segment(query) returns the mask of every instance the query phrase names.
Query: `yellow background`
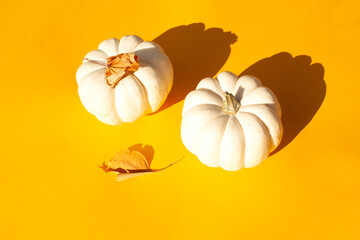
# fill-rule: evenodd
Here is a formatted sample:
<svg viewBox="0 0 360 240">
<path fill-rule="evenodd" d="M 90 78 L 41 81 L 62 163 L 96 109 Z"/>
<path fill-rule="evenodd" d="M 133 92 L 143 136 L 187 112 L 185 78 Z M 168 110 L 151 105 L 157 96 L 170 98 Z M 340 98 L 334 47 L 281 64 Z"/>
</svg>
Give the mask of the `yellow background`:
<svg viewBox="0 0 360 240">
<path fill-rule="evenodd" d="M 1 153 L 0 178 L 0 239 L 360 239 L 360 112 L 359 107 L 360 77 L 360 1 L 307 0 L 251 1 L 188 1 L 150 0 L 126 1 L 60 1 L 4 1 L 0 9 L 1 77 L 0 112 Z M 276 92 L 284 108 L 285 141 L 278 151 L 257 167 L 234 172 L 206 167 L 183 146 L 180 136 L 181 111 L 185 92 L 192 90 L 199 80 L 192 76 L 213 75 L 225 69 L 239 74 L 257 62 L 274 55 L 264 66 L 258 64 L 248 71 L 263 75 L 265 83 Z M 129 124 L 110 126 L 103 124 L 85 110 L 78 97 L 75 73 L 86 53 L 95 49 L 102 40 L 134 33 L 146 40 L 160 39 L 175 64 L 175 83 L 170 101 L 162 111 Z M 184 156 L 184 160 L 165 171 L 116 183 L 114 175 L 103 173 L 97 166 L 114 155 L 117 151 L 135 144 L 148 144 L 155 150 L 152 167 L 162 167 Z M 229 47 L 229 30 L 237 36 L 237 41 Z M 201 23 L 207 28 L 220 28 L 205 33 Z"/>
</svg>

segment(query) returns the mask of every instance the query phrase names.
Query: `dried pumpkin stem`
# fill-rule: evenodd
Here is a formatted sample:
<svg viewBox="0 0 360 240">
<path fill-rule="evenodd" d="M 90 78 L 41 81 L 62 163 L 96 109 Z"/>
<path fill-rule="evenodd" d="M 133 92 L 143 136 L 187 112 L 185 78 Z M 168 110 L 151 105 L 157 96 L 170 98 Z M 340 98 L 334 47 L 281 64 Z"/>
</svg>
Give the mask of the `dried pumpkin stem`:
<svg viewBox="0 0 360 240">
<path fill-rule="evenodd" d="M 225 97 L 225 99 L 223 103 L 223 108 L 224 112 L 231 114 L 236 114 L 239 109 L 241 105 L 239 101 L 230 93 L 226 91 L 225 93 L 224 91 Z"/>
<path fill-rule="evenodd" d="M 139 66 L 138 56 L 133 53 L 123 53 L 115 56 L 110 56 L 112 57 L 107 58 L 107 65 L 105 73 L 106 80 L 108 85 L 112 86 L 110 87 L 115 87 L 121 79 L 122 79 L 138 70 Z"/>
</svg>

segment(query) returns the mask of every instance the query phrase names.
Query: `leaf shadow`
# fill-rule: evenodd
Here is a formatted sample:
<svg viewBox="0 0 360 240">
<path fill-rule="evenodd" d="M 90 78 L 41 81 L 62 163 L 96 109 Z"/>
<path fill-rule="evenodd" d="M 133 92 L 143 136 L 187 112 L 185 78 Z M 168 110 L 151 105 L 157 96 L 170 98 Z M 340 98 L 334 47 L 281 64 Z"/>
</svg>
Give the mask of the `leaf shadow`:
<svg viewBox="0 0 360 240">
<path fill-rule="evenodd" d="M 237 41 L 237 36 L 233 33 L 229 32 L 225 32 L 220 28 L 210 28 L 205 30 L 205 23 L 194 23 L 189 25 L 183 25 L 172 28 L 168 30 L 153 40 L 155 43 L 159 44 L 170 59 L 174 69 L 174 81 L 172 89 L 165 102 L 158 111 L 152 114 L 162 111 L 184 99 L 189 92 L 194 89 L 200 80 L 206 77 L 213 76 L 222 68 L 229 56 L 231 50 L 230 45 Z"/>
<path fill-rule="evenodd" d="M 289 144 L 307 125 L 312 119 L 322 104 L 326 94 L 326 84 L 324 80 L 324 68 L 322 64 L 318 63 L 312 63 L 311 57 L 306 55 L 301 55 L 294 57 L 288 52 L 281 52 L 270 57 L 258 61 L 243 71 L 240 75 L 251 75 L 260 79 L 265 87 L 269 87 L 276 95 L 280 103 L 282 110 L 282 120 L 284 131 L 282 141 L 276 150 L 270 154 L 270 156 L 278 152 Z"/>
<path fill-rule="evenodd" d="M 154 148 L 150 145 L 144 145 L 140 143 L 132 145 L 128 148 L 130 151 L 134 150 L 140 152 L 145 157 L 148 162 L 148 163 L 150 167 L 154 156 Z"/>
</svg>

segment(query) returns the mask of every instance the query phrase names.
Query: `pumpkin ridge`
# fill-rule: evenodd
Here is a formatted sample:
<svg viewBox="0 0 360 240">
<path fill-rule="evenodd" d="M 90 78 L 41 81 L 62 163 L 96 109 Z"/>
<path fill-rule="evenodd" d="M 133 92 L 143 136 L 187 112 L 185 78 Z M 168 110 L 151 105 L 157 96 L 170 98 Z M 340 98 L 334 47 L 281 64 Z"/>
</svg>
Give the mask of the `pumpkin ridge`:
<svg viewBox="0 0 360 240">
<path fill-rule="evenodd" d="M 111 93 L 111 97 L 110 102 L 112 103 L 112 107 L 116 116 L 119 121 L 120 119 L 120 122 L 124 122 L 119 115 L 116 108 L 115 101 L 115 88 L 110 87 L 108 84 L 107 85 L 110 89 Z M 98 115 L 102 118 L 106 118 L 111 116 L 111 114 L 107 115 Z M 96 116 L 99 114 L 94 115 Z M 104 74 L 105 76 L 105 73 Z"/>
<path fill-rule="evenodd" d="M 241 130 L 241 132 L 243 136 L 244 142 L 242 146 L 242 150 L 241 159 L 240 158 L 242 168 L 246 167 L 245 166 L 245 162 L 246 146 L 245 148 L 246 144 L 246 140 L 243 128 L 239 120 L 236 116 L 237 115 L 232 116 L 235 118 L 237 123 L 239 126 Z"/>
<path fill-rule="evenodd" d="M 190 111 L 198 107 L 205 106 L 205 105 L 208 106 L 215 106 L 220 108 L 221 110 L 221 106 L 219 106 L 215 104 L 202 104 L 194 106 L 193 107 L 189 109 L 184 113 L 183 112 L 183 116 L 184 118 L 186 114 Z M 220 114 L 224 114 L 226 113 L 222 113 Z"/>
<path fill-rule="evenodd" d="M 83 63 L 90 61 L 96 62 L 96 61 L 100 63 L 101 66 L 102 64 L 106 65 L 106 60 L 109 56 L 103 51 L 100 49 L 96 49 L 98 50 L 94 50 L 86 54 L 84 58 L 83 59 Z M 104 55 L 103 57 L 105 58 L 95 58 L 89 57 L 89 55 L 93 55 L 97 53 L 95 52 L 101 52 L 99 53 Z"/>
<path fill-rule="evenodd" d="M 217 153 L 217 160 L 218 158 L 219 160 L 221 149 L 221 145 L 224 133 L 229 119 L 229 114 L 221 113 L 219 115 L 208 121 L 204 124 L 203 125 L 200 129 L 197 136 L 195 138 L 196 140 L 194 141 L 195 145 L 194 150 L 195 148 L 195 153 L 198 145 L 199 137 L 199 136 L 203 130 L 205 126 L 206 126 L 211 122 L 224 115 L 227 117 L 226 122 L 224 124 L 223 128 L 221 132 L 222 132 L 221 137 L 218 143 L 216 143 L 220 145 L 219 150 Z M 218 160 L 218 165 L 220 164 Z"/>
<path fill-rule="evenodd" d="M 162 75 L 162 73 L 159 68 L 159 66 L 154 64 L 153 61 L 145 60 L 140 56 L 145 53 L 146 55 L 146 51 L 156 51 L 154 50 L 158 48 L 153 47 L 155 48 L 150 48 L 136 49 L 135 47 L 134 53 L 138 55 L 136 56 L 139 56 L 139 60 L 140 66 L 141 68 L 141 63 L 144 63 L 148 65 L 156 71 L 162 78 L 167 79 L 167 77 Z M 170 82 L 166 82 L 167 93 L 168 95 L 172 87 L 173 82 L 171 80 Z M 165 54 L 163 51 L 160 51 L 159 53 L 161 57 L 167 58 L 170 62 L 170 60 Z"/>
<path fill-rule="evenodd" d="M 119 39 L 119 43 L 117 49 L 119 54 L 123 53 L 127 53 L 134 52 L 138 45 L 145 41 L 144 40 L 138 36 L 134 35 L 126 35 Z M 141 40 L 141 42 L 137 43 L 136 46 L 131 49 L 123 49 L 123 48 L 122 44 L 126 41 L 129 41 L 129 39 L 130 38 L 134 38 L 130 40 L 130 41 L 134 41 Z"/>
<path fill-rule="evenodd" d="M 140 64 L 138 71 L 133 74 L 141 83 L 144 87 L 147 93 L 147 100 L 151 109 L 151 112 L 154 112 L 160 108 L 161 106 L 165 101 L 167 97 L 167 92 L 168 90 L 166 82 L 164 85 L 163 81 L 164 77 L 161 75 L 161 71 L 156 67 L 151 64 L 144 61 L 143 60 Z M 155 107 L 153 110 L 152 102 L 149 97 L 149 92 L 147 86 L 150 88 L 153 87 L 150 83 L 150 82 L 154 83 L 155 81 L 157 85 L 157 88 L 162 88 L 163 85 L 164 87 L 165 93 L 163 93 L 159 90 L 157 90 L 157 94 L 161 95 L 162 96 L 161 100 L 158 104 L 153 107 Z M 154 80 L 148 81 L 144 81 L 148 83 L 147 84 L 143 83 L 143 80 L 136 76 L 143 70 L 145 70 L 148 68 L 155 72 L 158 79 L 159 80 L 153 81 Z M 151 88 L 150 91 L 151 93 Z"/>
<path fill-rule="evenodd" d="M 260 87 L 264 87 L 261 82 L 258 78 L 250 75 L 243 75 L 238 78 L 238 81 L 235 85 L 234 88 L 234 94 L 236 94 L 235 90 L 239 90 L 239 88 L 241 88 L 245 89 L 244 85 L 243 84 L 245 83 L 241 84 L 241 83 L 243 79 L 241 79 L 245 77 L 249 77 L 253 80 L 254 79 L 256 79 L 256 84 L 260 84 L 248 92 L 247 91 L 246 95 L 242 95 L 242 98 L 240 100 L 246 96 L 254 90 Z M 238 87 L 237 85 L 239 83 Z"/>
<path fill-rule="evenodd" d="M 163 49 L 157 44 L 155 42 L 149 41 L 144 41 L 140 43 L 133 49 L 134 52 L 140 50 L 149 49 L 153 49 L 157 48 L 161 50 L 161 53 L 162 51 L 164 53 Z M 143 47 L 141 45 L 145 45 L 146 47 L 146 44 L 150 44 L 154 46 L 150 47 L 142 48 Z M 140 49 L 139 47 L 140 46 Z"/>
<path fill-rule="evenodd" d="M 196 87 L 196 89 L 194 90 L 201 89 L 206 89 L 210 90 L 214 92 L 222 98 L 222 100 L 224 100 L 223 91 L 217 79 L 211 78 L 212 77 L 207 77 L 200 81 Z M 209 84 L 216 88 L 214 89 L 213 89 L 208 86 L 201 86 L 203 85 L 207 85 Z M 212 83 L 206 83 L 210 81 Z"/>
<path fill-rule="evenodd" d="M 198 105 L 211 104 L 216 105 L 220 107 L 222 107 L 223 101 L 221 97 L 217 94 L 213 94 L 214 92 L 210 90 L 204 88 L 202 89 L 197 89 L 192 91 L 187 95 L 185 99 L 183 108 L 182 113 L 186 112 L 192 108 L 198 106 Z"/>
<path fill-rule="evenodd" d="M 129 73 L 129 75 L 133 76 L 140 84 L 142 87 L 145 93 L 145 95 L 147 106 L 147 110 L 150 108 L 151 109 L 152 109 L 150 104 L 149 101 L 148 92 L 146 88 L 139 78 L 135 75 L 133 73 Z M 146 113 L 149 111 L 145 111 L 144 114 L 148 114 Z"/>
<path fill-rule="evenodd" d="M 99 60 L 95 60 L 87 58 L 82 59 L 85 61 L 82 63 L 88 62 L 104 66 L 105 68 L 106 66 L 106 62 Z"/>
<path fill-rule="evenodd" d="M 221 116 L 221 115 L 225 115 L 225 113 L 220 113 L 220 114 L 210 120 L 205 122 L 199 131 L 199 133 L 200 133 L 203 127 L 215 119 Z M 210 104 L 201 104 L 203 105 L 198 105 L 188 110 L 185 114 L 190 111 L 190 110 L 195 108 L 198 107 L 206 105 L 211 105 L 216 106 L 218 105 Z M 196 138 L 195 143 L 198 137 L 197 135 L 195 138 L 195 140 Z"/>
<path fill-rule="evenodd" d="M 240 101 L 245 98 L 245 97 L 251 93 L 255 90 L 259 88 L 259 87 L 263 87 L 264 86 L 259 86 L 257 87 L 256 87 L 250 91 L 248 92 L 244 95 L 242 97 Z M 241 87 L 241 86 L 240 85 L 240 87 Z"/>
<path fill-rule="evenodd" d="M 232 115 L 226 114 L 225 113 L 220 115 L 227 115 L 227 119 L 225 123 L 221 132 L 222 132 L 221 134 L 220 145 L 218 154 L 217 158 L 219 159 L 219 167 L 220 165 L 220 160 L 221 162 L 220 156 L 222 148 L 222 143 L 226 128 L 229 120 L 231 116 Z"/>
<path fill-rule="evenodd" d="M 234 74 L 230 72 L 226 71 L 223 71 L 218 74 L 215 79 L 217 80 L 222 90 L 222 92 L 226 92 L 226 91 L 232 94 L 233 94 L 234 89 L 238 80 L 238 77 Z M 229 85 L 230 83 L 230 87 Z"/>
<path fill-rule="evenodd" d="M 267 135 L 269 140 L 269 142 L 271 146 L 268 146 L 268 151 L 267 155 L 271 152 L 270 150 L 274 148 L 275 149 L 276 147 L 273 141 L 272 137 L 270 133 L 269 127 L 265 123 L 260 117 L 253 113 L 251 112 L 243 111 L 241 112 L 247 114 L 252 115 L 256 118 L 257 118 L 261 125 L 263 125 L 263 126 L 266 130 Z"/>
<path fill-rule="evenodd" d="M 252 104 L 242 105 L 239 110 L 240 111 L 242 111 L 242 108 L 247 107 L 251 107 L 262 106 L 266 106 L 272 108 L 276 113 L 276 105 L 274 103 L 270 104 L 271 103 L 267 103 L 261 104 L 263 103 L 259 103 L 255 104 Z"/>
<path fill-rule="evenodd" d="M 257 87 L 248 92 L 247 94 L 243 96 L 244 97 L 240 100 L 244 100 L 245 97 L 248 96 L 256 90 L 261 89 L 261 88 L 264 89 L 269 90 L 273 97 L 274 97 L 274 93 L 268 88 L 264 86 L 261 86 Z M 262 103 L 265 104 L 267 103 Z"/>
<path fill-rule="evenodd" d="M 272 146 L 271 147 L 272 150 L 269 153 L 276 149 L 277 145 L 275 143 L 269 127 L 259 116 L 252 112 L 248 111 L 245 108 L 245 111 L 243 110 L 240 112 L 252 114 L 256 116 L 259 120 L 263 122 L 263 124 L 267 127 L 268 131 L 271 141 Z M 280 129 L 282 129 L 281 118 L 277 113 L 275 109 L 271 107 L 266 104 L 255 104 L 251 105 L 246 105 L 250 107 L 251 106 L 268 107 L 269 107 L 270 111 L 274 111 L 273 112 L 272 114 L 277 117 L 280 122 Z M 281 142 L 282 134 L 278 142 L 280 143 Z M 279 131 L 282 132 L 282 130 Z"/>
<path fill-rule="evenodd" d="M 81 101 L 83 101 L 82 97 L 89 98 L 89 91 L 93 91 L 97 92 L 97 94 L 101 93 L 101 99 L 106 99 L 105 101 L 109 103 L 112 110 L 111 113 L 114 109 L 115 110 L 115 106 L 113 103 L 114 94 L 114 90 L 110 88 L 107 84 L 104 85 L 104 89 L 102 90 L 106 89 L 110 91 L 110 96 L 107 97 L 109 98 L 104 98 L 102 94 L 103 92 L 98 89 L 94 90 L 93 89 L 88 83 L 83 81 L 90 81 L 92 84 L 96 82 L 102 82 L 104 72 L 104 68 L 93 71 L 84 77 L 80 83 L 78 89 L 79 92 L 86 92 L 86 94 L 83 94 L 81 98 L 80 96 Z M 122 121 L 118 116 L 116 112 L 114 112 L 114 116 L 109 112 L 106 113 L 108 114 L 103 114 L 100 112 L 104 110 L 104 105 L 100 108 L 93 108 L 93 102 L 91 101 L 87 101 L 87 103 L 85 107 L 89 112 L 97 117 L 103 118 L 114 117 L 121 121 Z M 95 75 L 96 76 L 91 76 L 91 75 Z"/>
<path fill-rule="evenodd" d="M 193 90 L 195 91 L 200 90 L 204 90 L 210 93 L 215 95 L 220 98 L 221 101 L 223 101 L 223 99 L 219 94 L 212 90 L 208 88 L 200 88 Z"/>
<path fill-rule="evenodd" d="M 98 50 L 102 50 L 108 57 L 114 56 L 118 54 L 119 54 L 118 49 L 120 40 L 116 38 L 109 38 L 111 39 L 107 39 L 101 42 L 98 47 Z"/>
<path fill-rule="evenodd" d="M 120 118 L 124 122 L 132 122 L 141 117 L 145 115 L 145 111 L 147 110 L 146 105 L 147 99 L 145 99 L 145 92 L 142 86 L 134 76 L 130 74 L 125 78 L 114 88 L 115 92 L 115 99 L 114 103 L 116 112 Z M 131 106 L 131 111 L 126 111 L 123 109 L 129 109 Z M 135 93 L 139 97 L 133 97 Z M 131 86 L 131 88 L 128 87 Z"/>
<path fill-rule="evenodd" d="M 103 66 L 99 67 L 98 69 L 94 70 L 91 69 L 90 71 L 85 74 L 82 74 L 84 75 L 80 78 L 81 77 L 77 77 L 77 84 L 79 85 L 82 80 L 89 74 L 94 72 L 97 71 L 105 69 L 105 67 Z M 82 63 L 78 69 L 77 72 L 77 76 L 79 73 L 78 74 L 79 69 L 84 68 L 85 68 L 86 65 L 91 64 L 97 64 L 92 62 L 87 61 L 83 63 Z"/>
</svg>

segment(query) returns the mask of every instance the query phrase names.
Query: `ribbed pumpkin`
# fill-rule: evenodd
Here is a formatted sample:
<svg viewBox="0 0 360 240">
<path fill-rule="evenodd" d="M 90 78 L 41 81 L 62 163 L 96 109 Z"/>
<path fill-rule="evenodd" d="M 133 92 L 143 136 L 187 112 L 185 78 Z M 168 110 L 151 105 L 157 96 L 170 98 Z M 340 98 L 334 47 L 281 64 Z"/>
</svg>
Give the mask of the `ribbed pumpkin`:
<svg viewBox="0 0 360 240">
<path fill-rule="evenodd" d="M 78 91 L 81 101 L 86 109 L 104 123 L 112 125 L 116 125 L 126 122 L 132 122 L 144 115 L 155 111 L 162 105 L 171 89 L 173 82 L 173 69 L 170 61 L 159 45 L 153 42 L 147 41 L 143 41 L 140 37 L 133 35 L 129 35 L 121 38 L 121 40 L 114 38 L 103 41 L 99 46 L 97 50 L 89 52 L 85 57 L 82 64 L 77 71 L 76 77 L 78 85 Z"/>
<path fill-rule="evenodd" d="M 198 157 L 201 162 L 211 167 L 220 167 L 226 170 L 235 171 L 244 168 L 248 168 L 256 166 L 262 162 L 279 144 L 281 140 L 283 131 L 281 120 L 281 107 L 276 97 L 271 90 L 263 86 L 258 78 L 250 76 L 244 76 L 238 77 L 234 74 L 229 72 L 221 72 L 215 79 L 211 78 L 206 78 L 200 81 L 196 89 L 188 94 L 185 100 L 182 113 L 181 136 L 183 142 L 187 149 Z"/>
</svg>

